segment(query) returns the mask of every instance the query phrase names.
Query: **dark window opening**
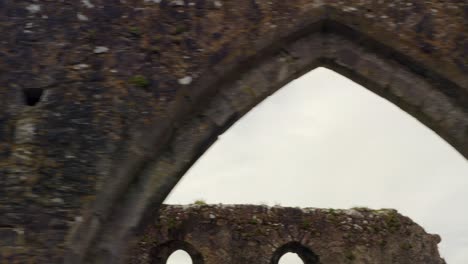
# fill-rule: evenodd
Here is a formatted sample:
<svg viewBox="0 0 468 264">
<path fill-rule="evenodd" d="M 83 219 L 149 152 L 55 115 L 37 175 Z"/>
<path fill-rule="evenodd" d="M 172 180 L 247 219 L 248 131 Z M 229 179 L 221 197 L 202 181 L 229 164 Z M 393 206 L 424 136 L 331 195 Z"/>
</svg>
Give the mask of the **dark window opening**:
<svg viewBox="0 0 468 264">
<path fill-rule="evenodd" d="M 41 98 L 43 94 L 43 89 L 41 88 L 25 88 L 23 90 L 25 101 L 25 103 L 29 106 L 33 106 L 40 102 Z"/>
</svg>

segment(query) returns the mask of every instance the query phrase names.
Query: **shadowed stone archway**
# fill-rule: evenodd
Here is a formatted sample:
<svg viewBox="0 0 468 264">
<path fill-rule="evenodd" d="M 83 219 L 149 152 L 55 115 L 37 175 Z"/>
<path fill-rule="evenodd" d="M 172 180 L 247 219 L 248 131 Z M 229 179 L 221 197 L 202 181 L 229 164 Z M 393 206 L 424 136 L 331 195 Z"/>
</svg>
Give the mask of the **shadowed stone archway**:
<svg viewBox="0 0 468 264">
<path fill-rule="evenodd" d="M 0 47 L 0 160 L 1 183 L 0 227 L 10 238 L 1 242 L 0 260 L 34 261 L 43 263 L 122 262 L 129 242 L 156 212 L 159 205 L 184 173 L 223 131 L 259 102 L 288 82 L 319 66 L 325 66 L 361 84 L 405 110 L 440 135 L 464 156 L 468 157 L 468 99 L 467 6 L 464 2 L 390 1 L 326 1 L 310 0 L 274 1 L 133 1 L 119 2 L 96 0 L 70 3 L 7 1 L 0 3 L 0 31 L 5 32 Z M 34 103 L 26 103 L 25 92 L 35 88 Z"/>
</svg>

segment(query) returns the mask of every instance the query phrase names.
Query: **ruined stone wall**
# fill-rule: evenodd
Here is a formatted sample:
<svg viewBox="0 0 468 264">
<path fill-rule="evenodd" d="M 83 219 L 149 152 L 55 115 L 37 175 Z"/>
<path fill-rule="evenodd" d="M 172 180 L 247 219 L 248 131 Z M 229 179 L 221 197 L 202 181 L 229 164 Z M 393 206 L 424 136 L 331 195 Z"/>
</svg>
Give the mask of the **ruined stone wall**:
<svg viewBox="0 0 468 264">
<path fill-rule="evenodd" d="M 223 131 L 259 102 L 291 80 L 318 66 L 326 66 L 358 82 L 397 105 L 431 128 L 468 158 L 468 9 L 466 1 L 400 1 L 244 0 L 130 0 L 122 1 L 100 0 L 62 1 L 32 0 L 0 0 L 0 263 L 70 263 L 97 262 L 118 263 L 125 260 L 126 248 L 154 211 L 189 167 Z"/>
<path fill-rule="evenodd" d="M 440 236 L 428 234 L 422 228 L 407 217 L 401 215 L 394 210 L 373 210 L 362 208 L 343 210 L 308 208 L 303 209 L 297 208 L 259 206 L 249 205 L 192 205 L 188 206 L 168 205 L 161 208 L 159 217 L 145 229 L 137 245 L 131 253 L 132 257 L 130 263 L 137 264 L 151 263 L 164 264 L 171 253 L 180 249 L 185 250 L 191 255 L 194 264 L 251 264 L 277 264 L 282 255 L 288 252 L 297 253 L 305 264 L 371 264 L 440 264 L 445 263 L 439 256 L 437 245 L 440 241 Z"/>
</svg>

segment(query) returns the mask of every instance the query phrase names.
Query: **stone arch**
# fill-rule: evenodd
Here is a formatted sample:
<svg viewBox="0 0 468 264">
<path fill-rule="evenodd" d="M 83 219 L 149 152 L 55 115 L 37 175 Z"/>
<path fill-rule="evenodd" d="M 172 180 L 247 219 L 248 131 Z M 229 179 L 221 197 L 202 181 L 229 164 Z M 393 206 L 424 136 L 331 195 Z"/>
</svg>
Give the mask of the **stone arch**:
<svg viewBox="0 0 468 264">
<path fill-rule="evenodd" d="M 153 122 L 154 128 L 141 130 L 133 135 L 134 140 L 129 140 L 120 152 L 123 158 L 118 159 L 103 188 L 99 189 L 94 201 L 67 236 L 67 262 L 80 262 L 85 258 L 89 260 L 102 259 L 115 263 L 120 260 L 128 241 L 151 216 L 183 174 L 214 140 L 222 132 L 259 102 L 288 82 L 319 66 L 325 66 L 346 76 L 396 104 L 432 129 L 453 146 L 464 156 L 468 158 L 467 113 L 468 89 L 467 70 L 463 67 L 467 55 L 451 39 L 464 39 L 463 15 L 449 17 L 458 28 L 452 30 L 449 48 L 437 42 L 437 38 L 428 24 L 438 24 L 436 19 L 423 20 L 428 14 L 422 14 L 418 34 L 410 34 L 414 23 L 394 22 L 401 18 L 398 7 L 376 7 L 370 1 L 357 5 L 323 4 L 323 1 L 305 1 L 295 0 L 283 5 L 287 17 L 278 20 L 274 30 L 266 30 L 256 21 L 244 21 L 235 27 L 245 26 L 246 30 L 234 35 L 232 43 L 212 51 L 203 59 L 210 60 L 208 64 L 202 59 L 194 62 L 194 68 L 201 68 L 198 76 L 190 86 L 177 87 L 175 98 Z M 378 23 L 374 20 L 375 15 L 390 17 L 395 20 Z M 417 8 L 428 11 L 429 7 L 422 2 L 417 4 Z M 251 9 L 254 18 L 261 8 L 254 5 Z M 249 39 L 245 44 L 234 39 Z"/>
<path fill-rule="evenodd" d="M 149 262 L 155 264 L 166 263 L 171 254 L 178 250 L 182 250 L 188 253 L 192 260 L 192 264 L 204 264 L 204 260 L 202 255 L 194 246 L 189 243 L 185 241 L 179 240 L 172 240 L 174 241 L 169 241 L 162 244 L 158 245 L 151 250 L 150 257 L 151 261 Z"/>
<path fill-rule="evenodd" d="M 284 244 L 273 253 L 271 260 L 271 264 L 278 264 L 280 259 L 284 254 L 289 253 L 296 253 L 303 262 L 305 264 L 320 264 L 319 256 L 318 256 L 311 250 L 300 243 L 295 241 Z"/>
</svg>

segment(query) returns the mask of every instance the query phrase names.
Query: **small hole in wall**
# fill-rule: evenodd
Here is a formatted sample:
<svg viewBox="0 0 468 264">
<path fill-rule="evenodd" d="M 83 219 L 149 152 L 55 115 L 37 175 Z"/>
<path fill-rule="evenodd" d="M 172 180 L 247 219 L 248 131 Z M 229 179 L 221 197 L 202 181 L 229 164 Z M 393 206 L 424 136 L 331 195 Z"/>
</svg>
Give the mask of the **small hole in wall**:
<svg viewBox="0 0 468 264">
<path fill-rule="evenodd" d="M 33 106 L 40 102 L 41 98 L 43 94 L 43 89 L 41 88 L 25 88 L 23 90 L 25 101 L 25 103 L 29 106 Z"/>
</svg>

